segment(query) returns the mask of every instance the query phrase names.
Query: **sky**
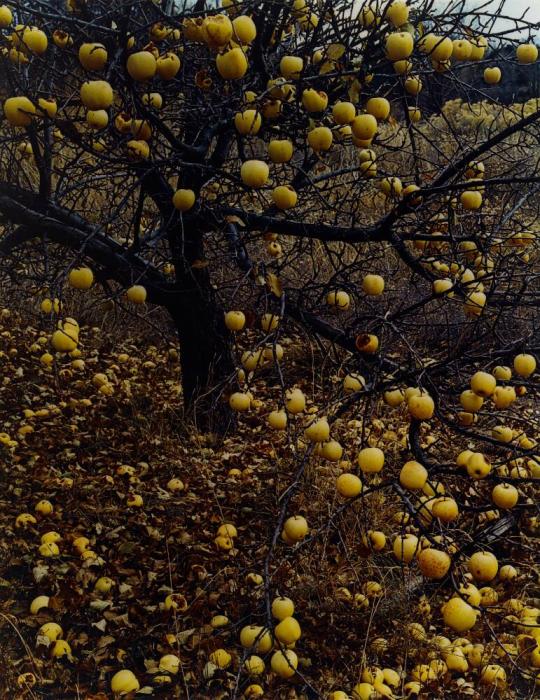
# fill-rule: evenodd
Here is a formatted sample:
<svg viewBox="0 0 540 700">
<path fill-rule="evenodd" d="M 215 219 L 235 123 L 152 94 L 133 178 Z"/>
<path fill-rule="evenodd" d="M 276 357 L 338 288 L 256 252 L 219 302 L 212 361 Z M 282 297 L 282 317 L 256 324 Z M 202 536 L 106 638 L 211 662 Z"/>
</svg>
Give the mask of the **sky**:
<svg viewBox="0 0 540 700">
<path fill-rule="evenodd" d="M 530 22 L 540 22 L 540 0 L 506 0 L 503 13 L 508 16 L 517 18 L 522 16 L 525 10 L 528 10 L 526 17 Z M 481 6 L 486 12 L 490 9 L 496 10 L 500 4 L 500 0 L 493 0 L 484 8 L 487 0 L 469 0 L 467 4 L 469 10 L 470 9 Z M 449 0 L 437 0 L 437 4 L 441 8 L 448 6 Z M 499 27 L 502 28 L 509 23 L 505 20 L 501 19 L 499 22 Z"/>
</svg>

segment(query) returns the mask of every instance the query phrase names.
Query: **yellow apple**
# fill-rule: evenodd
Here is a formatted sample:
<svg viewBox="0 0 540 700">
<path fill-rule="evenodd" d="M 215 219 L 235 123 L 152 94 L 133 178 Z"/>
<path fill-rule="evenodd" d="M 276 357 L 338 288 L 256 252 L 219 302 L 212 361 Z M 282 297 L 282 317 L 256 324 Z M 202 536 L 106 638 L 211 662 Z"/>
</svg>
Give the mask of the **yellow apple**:
<svg viewBox="0 0 540 700">
<path fill-rule="evenodd" d="M 480 209 L 483 201 L 482 195 L 479 191 L 466 190 L 461 193 L 460 198 L 461 203 L 464 209 L 468 211 L 474 211 Z"/>
<path fill-rule="evenodd" d="M 286 55 L 281 58 L 279 66 L 281 75 L 288 80 L 293 79 L 298 79 L 303 69 L 303 59 L 298 56 Z"/>
<path fill-rule="evenodd" d="M 335 123 L 339 125 L 346 125 L 351 123 L 354 119 L 356 115 L 356 109 L 354 104 L 350 102 L 336 102 L 332 109 L 332 116 Z"/>
<path fill-rule="evenodd" d="M 428 52 L 432 60 L 438 62 L 443 62 L 448 61 L 452 55 L 454 48 L 453 41 L 448 37 L 443 38 L 438 36 L 428 42 L 426 36 L 426 46 L 431 46 L 430 42 L 433 41 L 433 44 Z"/>
<path fill-rule="evenodd" d="M 527 44 L 522 44 L 517 47 L 516 54 L 517 61 L 521 64 L 530 64 L 535 63 L 538 58 L 539 53 L 536 45 L 532 43 Z"/>
<path fill-rule="evenodd" d="M 449 556 L 446 552 L 430 547 L 428 547 L 420 552 L 417 557 L 420 570 L 425 577 L 438 580 L 444 578 L 450 569 L 451 564 L 451 560 Z"/>
<path fill-rule="evenodd" d="M 151 92 L 143 95 L 142 100 L 143 104 L 157 110 L 161 109 L 163 105 L 163 99 L 161 94 L 157 92 Z"/>
<path fill-rule="evenodd" d="M 468 564 L 468 568 L 475 581 L 486 582 L 493 580 L 497 574 L 498 568 L 498 562 L 496 558 L 492 553 L 485 551 L 480 551 L 472 555 L 469 559 Z"/>
<path fill-rule="evenodd" d="M 447 496 L 443 497 L 437 498 L 433 504 L 431 513 L 442 522 L 450 522 L 456 519 L 459 514 L 459 509 L 457 503 L 453 498 Z"/>
<path fill-rule="evenodd" d="M 99 130 L 106 128 L 109 122 L 109 117 L 107 111 L 103 109 L 99 110 L 88 110 L 86 117 L 86 120 L 89 126 L 94 129 Z"/>
<path fill-rule="evenodd" d="M 13 16 L 11 11 L 9 7 L 3 4 L 0 8 L 0 28 L 6 28 L 11 25 L 13 20 Z"/>
<path fill-rule="evenodd" d="M 128 74 L 130 75 L 132 79 L 138 82 L 144 82 L 150 80 L 155 76 L 157 69 L 157 62 L 155 56 L 149 51 L 143 50 L 131 54 L 128 58 L 126 66 Z"/>
<path fill-rule="evenodd" d="M 70 286 L 76 289 L 89 289 L 92 285 L 94 280 L 94 276 L 92 271 L 89 267 L 73 268 L 69 274 L 68 279 Z"/>
<path fill-rule="evenodd" d="M 83 43 L 79 49 L 78 57 L 81 64 L 85 70 L 94 71 L 101 71 L 105 66 L 108 59 L 108 54 L 104 45 L 99 43 Z"/>
<path fill-rule="evenodd" d="M 484 37 L 480 36 L 470 40 L 472 48 L 470 59 L 473 61 L 480 61 L 483 59 L 488 46 L 487 40 Z"/>
<path fill-rule="evenodd" d="M 391 407 L 395 407 L 399 406 L 403 402 L 405 398 L 403 392 L 399 389 L 395 389 L 393 390 L 385 391 L 383 396 L 385 403 Z"/>
<path fill-rule="evenodd" d="M 428 473 L 425 467 L 417 461 L 409 461 L 405 463 L 400 472 L 399 479 L 402 486 L 410 490 L 421 489 L 425 484 L 428 477 Z"/>
<path fill-rule="evenodd" d="M 302 103 L 307 112 L 322 112 L 328 107 L 328 95 L 324 92 L 315 90 L 314 88 L 306 88 L 302 94 Z"/>
<path fill-rule="evenodd" d="M 232 20 L 233 35 L 241 45 L 249 45 L 256 38 L 257 32 L 255 23 L 252 18 L 246 15 L 241 15 Z"/>
<path fill-rule="evenodd" d="M 453 42 L 453 47 L 452 58 L 458 61 L 466 61 L 470 59 L 472 52 L 472 44 L 466 39 L 455 39 Z"/>
<path fill-rule="evenodd" d="M 423 85 L 421 79 L 417 76 L 410 76 L 404 81 L 404 86 L 407 93 L 413 96 L 417 96 L 421 92 Z"/>
<path fill-rule="evenodd" d="M 304 517 L 299 515 L 292 516 L 287 519 L 284 524 L 284 531 L 289 539 L 294 542 L 300 541 L 305 538 L 309 531 L 308 523 Z"/>
<path fill-rule="evenodd" d="M 492 373 L 495 378 L 499 381 L 504 382 L 508 382 L 512 377 L 512 371 L 510 368 L 503 365 L 497 365 L 497 367 L 494 367 Z"/>
<path fill-rule="evenodd" d="M 240 311 L 233 310 L 225 313 L 225 325 L 230 331 L 237 332 L 244 328 L 246 319 L 244 313 Z"/>
<path fill-rule="evenodd" d="M 269 167 L 264 161 L 258 160 L 247 160 L 242 164 L 240 173 L 243 183 L 248 186 L 254 188 L 260 188 L 264 186 L 268 180 L 269 174 Z"/>
<path fill-rule="evenodd" d="M 369 99 L 366 105 L 366 112 L 371 115 L 375 117 L 378 121 L 382 121 L 387 120 L 390 115 L 391 107 L 389 101 L 385 98 L 378 97 L 374 97 Z"/>
<path fill-rule="evenodd" d="M 378 125 L 376 118 L 370 114 L 362 114 L 355 117 L 351 125 L 352 131 L 355 137 L 359 139 L 366 140 L 372 139 L 375 135 L 377 133 Z"/>
<path fill-rule="evenodd" d="M 300 639 L 301 635 L 301 629 L 299 624 L 295 618 L 289 615 L 281 620 L 274 630 L 274 635 L 279 642 L 287 646 L 292 644 Z"/>
<path fill-rule="evenodd" d="M 36 27 L 26 27 L 23 32 L 22 41 L 23 46 L 29 51 L 38 55 L 42 55 L 46 52 L 48 45 L 48 40 L 46 34 L 41 30 Z"/>
<path fill-rule="evenodd" d="M 258 133 L 262 124 L 261 114 L 255 109 L 248 109 L 241 112 L 236 113 L 234 120 L 235 126 L 238 132 L 243 135 L 247 135 L 249 134 L 254 135 Z"/>
<path fill-rule="evenodd" d="M 306 400 L 303 392 L 299 389 L 295 389 L 287 391 L 286 396 L 286 407 L 288 412 L 292 414 L 297 414 L 301 412 L 305 409 L 306 404 Z"/>
<path fill-rule="evenodd" d="M 353 498 L 359 495 L 362 490 L 362 483 L 358 476 L 350 473 L 343 473 L 338 478 L 336 482 L 336 487 L 339 494 L 346 498 Z"/>
<path fill-rule="evenodd" d="M 56 116 L 58 107 L 55 99 L 51 98 L 38 98 L 38 109 L 39 113 L 52 119 Z"/>
<path fill-rule="evenodd" d="M 394 555 L 398 561 L 407 564 L 411 562 L 415 556 L 419 546 L 418 538 L 413 533 L 405 533 L 407 534 L 397 536 L 394 540 L 393 545 L 393 551 Z"/>
<path fill-rule="evenodd" d="M 407 5 L 406 0 L 394 0 L 386 10 L 385 15 L 386 19 L 396 27 L 400 27 L 407 23 L 409 16 L 409 8 Z"/>
<path fill-rule="evenodd" d="M 286 139 L 276 139 L 270 141 L 268 145 L 268 154 L 273 163 L 284 163 L 290 161 L 293 154 L 293 146 L 292 142 Z"/>
<path fill-rule="evenodd" d="M 118 695 L 126 695 L 137 691 L 141 688 L 139 682 L 133 672 L 127 669 L 123 669 L 115 673 L 111 679 L 111 691 Z"/>
<path fill-rule="evenodd" d="M 382 276 L 375 274 L 367 274 L 363 279 L 362 284 L 362 288 L 365 293 L 370 296 L 378 296 L 382 294 L 384 290 L 385 284 L 384 278 Z"/>
<path fill-rule="evenodd" d="M 507 679 L 506 672 L 503 667 L 497 664 L 488 664 L 490 665 L 483 666 L 480 673 L 480 684 L 494 686 L 501 689 L 505 688 Z"/>
<path fill-rule="evenodd" d="M 294 613 L 294 605 L 293 601 L 289 598 L 279 596 L 273 600 L 271 607 L 271 611 L 273 616 L 278 620 L 283 620 L 286 618 L 291 617 Z"/>
<path fill-rule="evenodd" d="M 281 678 L 289 678 L 293 676 L 298 665 L 298 658 L 294 651 L 290 649 L 284 649 L 286 650 L 274 652 L 271 658 L 271 668 L 274 673 Z"/>
<path fill-rule="evenodd" d="M 178 189 L 174 194 L 172 199 L 174 207 L 179 211 L 183 212 L 187 212 L 192 208 L 194 204 L 196 199 L 195 192 L 190 189 Z"/>
<path fill-rule="evenodd" d="M 54 622 L 49 622 L 42 625 L 39 629 L 39 634 L 48 638 L 52 643 L 63 636 L 63 632 L 62 627 L 58 624 Z"/>
<path fill-rule="evenodd" d="M 412 396 L 407 403 L 409 411 L 412 417 L 418 420 L 429 420 L 434 415 L 435 405 L 433 399 L 428 394 L 424 393 L 419 396 Z"/>
<path fill-rule="evenodd" d="M 32 121 L 32 117 L 36 114 L 36 108 L 32 102 L 26 97 L 10 97 L 4 103 L 4 115 L 11 126 L 25 127 L 30 125 Z"/>
<path fill-rule="evenodd" d="M 81 101 L 88 110 L 98 110 L 107 109 L 112 105 L 114 97 L 113 91 L 111 85 L 106 81 L 102 80 L 86 81 L 81 87 L 80 92 Z"/>
<path fill-rule="evenodd" d="M 484 70 L 484 80 L 487 84 L 492 85 L 498 84 L 501 81 L 502 75 L 501 69 L 497 67 L 489 67 Z"/>
<path fill-rule="evenodd" d="M 359 451 L 357 459 L 358 464 L 362 472 L 367 473 L 377 473 L 381 471 L 384 465 L 385 457 L 384 453 L 380 448 L 374 447 L 366 447 Z"/>
<path fill-rule="evenodd" d="M 319 452 L 320 456 L 332 462 L 338 462 L 342 458 L 343 452 L 343 448 L 339 442 L 335 440 L 328 440 L 320 444 L 320 448 Z"/>
<path fill-rule="evenodd" d="M 229 398 L 229 406 L 234 410 L 240 412 L 245 412 L 249 410 L 251 405 L 251 399 L 249 395 L 245 393 L 241 392 L 234 392 Z"/>
<path fill-rule="evenodd" d="M 169 51 L 158 58 L 156 62 L 156 73 L 161 79 L 166 81 L 174 79 L 180 70 L 181 64 L 180 57 L 171 51 Z"/>
<path fill-rule="evenodd" d="M 292 208 L 296 205 L 298 196 L 293 187 L 289 185 L 282 185 L 275 187 L 272 193 L 272 198 L 276 207 L 282 210 L 286 210 Z"/>
<path fill-rule="evenodd" d="M 333 138 L 332 131 L 327 127 L 321 126 L 314 128 L 308 132 L 307 140 L 312 149 L 316 152 L 325 151 L 329 150 L 332 146 Z"/>
<path fill-rule="evenodd" d="M 511 405 L 516 399 L 516 392 L 513 386 L 499 386 L 494 390 L 492 398 L 496 408 L 500 409 L 504 409 Z"/>
<path fill-rule="evenodd" d="M 147 294 L 145 287 L 141 285 L 133 285 L 127 290 L 126 295 L 128 299 L 131 303 L 138 304 L 144 304 L 146 300 Z"/>
<path fill-rule="evenodd" d="M 347 292 L 341 290 L 336 291 L 332 291 L 327 294 L 326 301 L 328 305 L 337 307 L 339 309 L 345 310 L 349 308 L 350 304 L 350 297 Z"/>
<path fill-rule="evenodd" d="M 386 40 L 386 56 L 393 62 L 409 58 L 413 51 L 414 47 L 414 42 L 413 38 L 409 32 L 397 32 L 389 35 Z"/>
<path fill-rule="evenodd" d="M 481 397 L 488 397 L 492 395 L 496 388 L 496 380 L 494 376 L 487 372 L 483 371 L 477 371 L 471 378 L 470 384 L 472 392 Z"/>
<path fill-rule="evenodd" d="M 77 345 L 77 339 L 73 337 L 64 330 L 60 329 L 54 332 L 51 337 L 51 344 L 54 349 L 59 352 L 70 352 L 76 349 Z"/>
<path fill-rule="evenodd" d="M 514 507 L 518 501 L 519 497 L 519 492 L 514 485 L 506 483 L 500 483 L 495 486 L 492 491 L 492 500 L 497 507 L 503 509 L 510 509 Z"/>
<path fill-rule="evenodd" d="M 313 421 L 305 430 L 304 433 L 305 437 L 310 441 L 316 443 L 320 443 L 329 439 L 330 430 L 330 426 L 325 418 Z"/>
<path fill-rule="evenodd" d="M 467 411 L 473 413 L 477 413 L 481 408 L 484 402 L 483 397 L 478 395 L 471 390 L 466 390 L 461 393 L 460 398 L 460 402 L 463 408 Z"/>
<path fill-rule="evenodd" d="M 455 597 L 446 602 L 442 608 L 444 623 L 456 632 L 464 632 L 470 629 L 476 624 L 477 614 L 473 607 L 459 597 Z"/>
<path fill-rule="evenodd" d="M 53 658 L 60 658 L 66 656 L 70 657 L 71 653 L 71 648 L 68 642 L 64 640 L 56 640 L 53 645 L 50 653 Z"/>
<path fill-rule="evenodd" d="M 364 353 L 369 354 L 373 354 L 378 350 L 379 346 L 379 341 L 377 336 L 373 334 L 361 333 L 356 337 L 355 341 L 355 345 L 358 351 Z"/>
<path fill-rule="evenodd" d="M 491 471 L 491 464 L 484 454 L 477 452 L 473 452 L 468 458 L 466 465 L 467 472 L 473 479 L 478 480 L 486 478 Z"/>
<path fill-rule="evenodd" d="M 202 36 L 205 42 L 210 46 L 214 48 L 222 47 L 228 44 L 233 35 L 233 26 L 231 21 L 226 15 L 220 14 L 215 14 L 206 17 L 203 21 L 202 26 Z"/>
<path fill-rule="evenodd" d="M 217 69 L 222 78 L 229 80 L 234 80 L 242 78 L 248 70 L 248 62 L 244 52 L 240 47 L 235 47 L 222 54 L 217 54 L 216 61 Z"/>
<path fill-rule="evenodd" d="M 343 381 L 343 388 L 346 393 L 354 393 L 360 391 L 365 387 L 366 383 L 364 378 L 360 375 L 355 373 L 346 375 Z"/>
<path fill-rule="evenodd" d="M 537 363 L 535 357 L 529 354 L 520 354 L 514 357 L 513 365 L 515 372 L 521 377 L 528 378 L 535 372 Z"/>
</svg>

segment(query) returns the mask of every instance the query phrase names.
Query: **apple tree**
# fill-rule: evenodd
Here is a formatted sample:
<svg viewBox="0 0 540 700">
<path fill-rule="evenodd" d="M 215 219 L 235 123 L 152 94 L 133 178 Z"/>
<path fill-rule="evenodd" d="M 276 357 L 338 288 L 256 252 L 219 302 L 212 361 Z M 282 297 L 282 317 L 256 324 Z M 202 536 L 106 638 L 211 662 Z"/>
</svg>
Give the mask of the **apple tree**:
<svg viewBox="0 0 540 700">
<path fill-rule="evenodd" d="M 404 568 L 415 560 L 424 578 L 450 582 L 459 596 L 446 601 L 443 622 L 458 634 L 475 627 L 481 600 L 471 603 L 469 583 L 493 581 L 500 565 L 491 550 L 521 523 L 535 527 L 533 489 L 540 472 L 535 435 L 538 431 L 536 358 L 540 349 L 539 194 L 540 99 L 533 94 L 517 103 L 506 76 L 519 76 L 520 84 L 536 84 L 538 67 L 537 24 L 512 13 L 512 2 L 466 4 L 463 0 L 261 1 L 205 3 L 85 0 L 19 2 L 0 6 L 0 225 L 0 271 L 40 307 L 51 334 L 46 366 L 71 362 L 85 352 L 84 314 L 108 313 L 111 307 L 141 318 L 160 333 L 170 321 L 178 333 L 184 403 L 203 426 L 224 406 L 239 414 L 260 413 L 292 457 L 285 470 L 276 464 L 276 483 L 284 487 L 270 507 L 274 528 L 263 561 L 266 613 L 271 620 L 277 550 L 285 543 L 299 556 L 328 533 L 360 531 L 363 551 L 383 551 L 387 536 L 362 522 L 363 509 L 383 495 L 397 529 L 392 541 L 393 558 Z M 331 465 L 339 502 L 330 512 L 310 487 L 309 468 L 316 459 Z M 271 667 L 279 677 L 289 678 L 294 652 L 287 648 Z M 226 524 L 215 540 L 220 551 L 233 548 Z M 298 631 L 288 622 L 277 640 L 288 647 Z M 268 385 L 272 406 L 256 397 L 262 381 Z M 104 382 L 98 390 L 106 395 L 114 390 Z"/>
</svg>

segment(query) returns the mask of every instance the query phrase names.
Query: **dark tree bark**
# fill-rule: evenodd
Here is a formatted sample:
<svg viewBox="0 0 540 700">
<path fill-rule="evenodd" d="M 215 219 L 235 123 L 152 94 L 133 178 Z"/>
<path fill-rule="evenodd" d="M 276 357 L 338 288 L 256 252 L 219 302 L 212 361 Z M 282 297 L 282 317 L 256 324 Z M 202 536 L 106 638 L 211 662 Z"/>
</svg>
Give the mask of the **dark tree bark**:
<svg viewBox="0 0 540 700">
<path fill-rule="evenodd" d="M 168 309 L 175 323 L 180 341 L 180 351 L 185 407 L 193 414 L 199 425 L 222 431 L 229 422 L 229 412 L 221 400 L 225 383 L 233 376 L 235 368 L 232 356 L 230 334 L 225 325 L 223 311 L 217 302 L 204 254 L 203 234 L 193 219 L 184 226 L 176 226 L 169 234 L 169 240 L 172 251 L 176 278 L 175 293 Z"/>
<path fill-rule="evenodd" d="M 220 432 L 227 428 L 230 422 L 228 407 L 222 400 L 224 386 L 234 373 L 234 364 L 232 359 L 229 334 L 225 326 L 222 313 L 207 293 L 208 290 L 193 284 L 190 288 L 179 290 L 175 295 L 175 303 L 168 308 L 177 330 L 180 344 L 180 353 L 182 380 L 185 407 L 194 418 L 199 427 Z"/>
</svg>

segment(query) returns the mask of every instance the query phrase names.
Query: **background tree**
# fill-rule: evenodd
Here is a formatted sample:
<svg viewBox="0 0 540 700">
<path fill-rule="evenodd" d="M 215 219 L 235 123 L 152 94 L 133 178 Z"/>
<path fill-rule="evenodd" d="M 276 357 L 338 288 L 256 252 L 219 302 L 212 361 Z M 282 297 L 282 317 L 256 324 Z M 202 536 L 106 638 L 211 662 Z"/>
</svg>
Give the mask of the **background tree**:
<svg viewBox="0 0 540 700">
<path fill-rule="evenodd" d="M 539 26 L 522 17 L 511 19 L 510 2 L 469 8 L 462 0 L 376 1 L 353 6 L 348 2 L 230 3 L 218 11 L 199 2 L 184 10 L 153 2 L 69 1 L 65 8 L 38 1 L 1 8 L 3 117 L 0 142 L 0 212 L 4 229 L 0 244 L 4 274 L 38 296 L 49 324 L 52 351 L 41 363 L 61 367 L 83 353 L 88 331 L 84 319 L 113 302 L 161 327 L 155 307 L 164 307 L 179 332 L 183 397 L 199 422 L 207 424 L 224 404 L 241 413 L 266 415 L 289 461 L 276 465 L 272 480 L 277 490 L 268 507 L 272 532 L 264 552 L 264 616 L 271 621 L 271 604 L 282 570 L 275 556 L 283 541 L 300 555 L 331 531 L 357 571 L 357 556 L 338 538 L 354 512 L 360 551 L 378 549 L 380 538 L 370 519 L 379 496 L 391 503 L 394 556 L 403 568 L 415 557 L 425 578 L 448 581 L 466 603 L 464 563 L 532 519 L 534 479 L 538 479 L 535 356 L 539 349 L 538 194 L 539 100 L 506 104 L 497 89 L 516 68 L 533 73 L 539 53 L 532 39 Z M 335 487 L 342 502 L 328 513 L 309 479 L 312 459 L 339 466 Z M 475 626 L 477 613 L 449 608 L 443 620 L 456 632 Z M 470 575 L 479 583 L 493 562 L 472 560 Z M 234 540 L 226 530 L 217 534 L 217 547 L 228 552 Z M 320 355 L 316 373 L 310 379 L 307 345 Z M 96 380 L 103 395 L 114 393 L 112 384 Z M 256 396 L 264 381 L 270 388 L 264 402 Z M 310 383 L 318 402 L 305 405 Z"/>
</svg>

